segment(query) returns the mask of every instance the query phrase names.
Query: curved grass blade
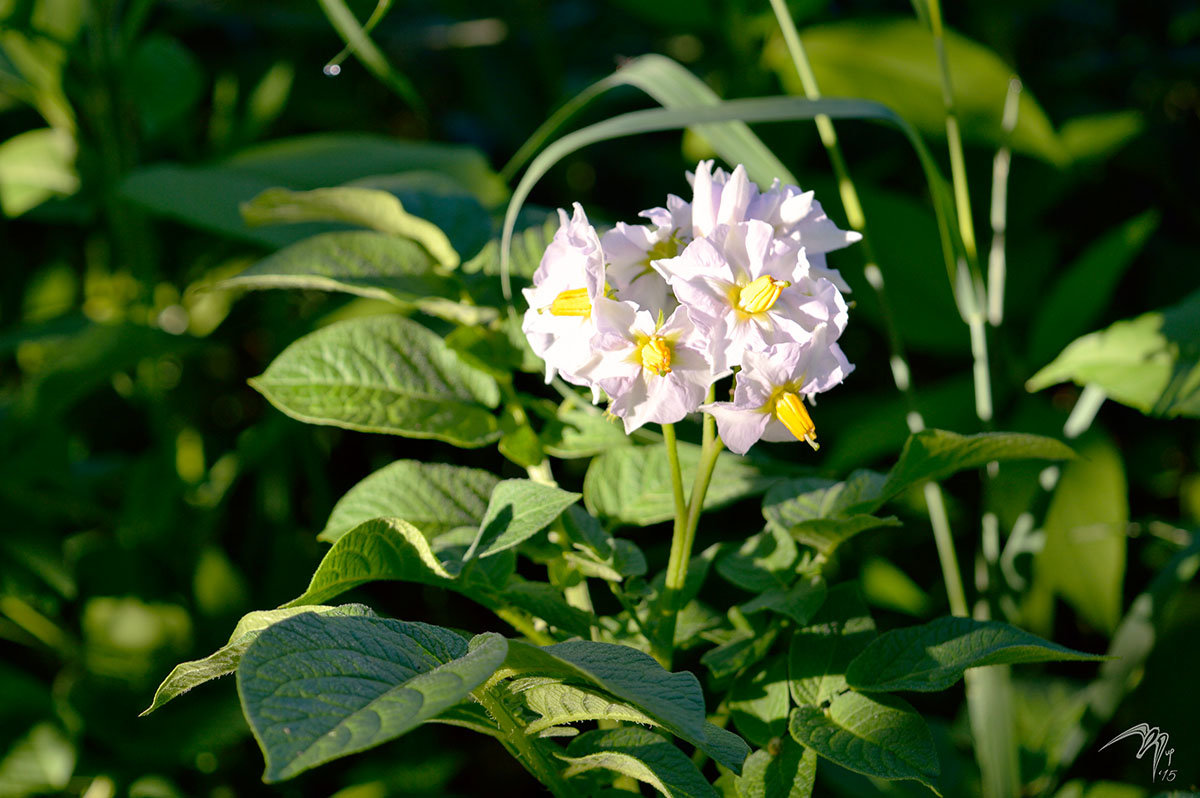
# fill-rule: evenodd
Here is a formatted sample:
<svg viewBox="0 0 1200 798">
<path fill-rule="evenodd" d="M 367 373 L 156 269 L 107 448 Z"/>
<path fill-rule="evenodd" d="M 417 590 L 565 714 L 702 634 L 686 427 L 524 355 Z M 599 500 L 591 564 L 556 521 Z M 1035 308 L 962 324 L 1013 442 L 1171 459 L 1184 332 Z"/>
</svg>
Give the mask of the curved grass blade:
<svg viewBox="0 0 1200 798">
<path fill-rule="evenodd" d="M 419 114 L 423 116 L 427 113 L 427 107 L 408 78 L 394 68 L 374 43 L 343 0 L 317 0 L 330 22 L 361 63 L 381 81 L 400 96 Z"/>
<path fill-rule="evenodd" d="M 362 28 L 364 35 L 369 35 L 390 9 L 392 5 L 392 0 L 380 0 Z M 323 69 L 325 75 L 335 76 L 340 73 L 340 66 L 354 51 L 354 47 L 347 43 L 340 52 L 327 62 Z"/>
<path fill-rule="evenodd" d="M 630 112 L 599 122 L 566 135 L 551 144 L 533 160 L 511 197 L 505 217 L 501 245 L 501 274 L 504 296 L 511 304 L 512 294 L 509 266 L 511 243 L 518 213 L 535 184 L 557 163 L 568 155 L 594 143 L 638 134 L 691 127 L 702 124 L 735 121 L 748 122 L 775 122 L 813 119 L 819 115 L 840 119 L 864 119 L 886 122 L 898 128 L 916 152 L 931 192 L 948 275 L 954 288 L 958 291 L 956 251 L 950 231 L 956 229 L 954 206 L 938 168 L 920 136 L 912 126 L 884 105 L 871 101 L 840 99 L 809 100 L 788 97 L 728 100 L 711 107 L 680 109 L 653 109 Z"/>
</svg>

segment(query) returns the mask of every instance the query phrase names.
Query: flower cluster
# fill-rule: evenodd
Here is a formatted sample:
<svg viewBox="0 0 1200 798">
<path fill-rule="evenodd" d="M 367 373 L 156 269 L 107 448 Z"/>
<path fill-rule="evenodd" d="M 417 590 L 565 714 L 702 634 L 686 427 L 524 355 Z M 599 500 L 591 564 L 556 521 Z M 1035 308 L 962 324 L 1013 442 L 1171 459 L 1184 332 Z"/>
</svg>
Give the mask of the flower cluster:
<svg viewBox="0 0 1200 798">
<path fill-rule="evenodd" d="M 739 165 L 731 174 L 704 160 L 689 177 L 693 188 L 691 203 L 671 194 L 665 207 L 641 212 L 649 224 L 618 224 L 600 237 L 577 203 L 572 217 L 559 210 L 561 225 L 524 294 L 529 306 L 522 327 L 535 353 L 545 360 L 547 382 L 557 373 L 568 382 L 591 388 L 595 402 L 607 393 L 611 413 L 622 418 L 628 433 L 649 422 L 671 424 L 698 410 L 713 415 L 727 448 L 743 454 L 757 441 L 803 440 L 817 448 L 815 427 L 804 401 L 838 384 L 853 368 L 836 343 L 849 318 L 843 292 L 850 291 L 836 270 L 827 267 L 824 254 L 856 242 L 860 235 L 837 228 L 810 193 L 778 182 L 762 192 Z M 711 385 L 737 370 L 732 402 L 703 403 Z"/>
</svg>

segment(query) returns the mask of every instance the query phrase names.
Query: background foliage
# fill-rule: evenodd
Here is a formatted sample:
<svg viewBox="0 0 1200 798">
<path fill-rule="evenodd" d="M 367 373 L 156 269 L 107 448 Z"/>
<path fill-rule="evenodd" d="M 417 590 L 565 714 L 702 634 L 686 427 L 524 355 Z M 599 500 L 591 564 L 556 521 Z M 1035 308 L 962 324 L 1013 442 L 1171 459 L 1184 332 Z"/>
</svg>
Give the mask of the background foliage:
<svg viewBox="0 0 1200 798">
<path fill-rule="evenodd" d="M 219 649 L 242 614 L 298 596 L 326 546 L 334 501 L 359 480 L 394 460 L 408 457 L 523 475 L 496 452 L 302 425 L 278 412 L 247 384 L 295 339 L 335 321 L 413 305 L 433 290 L 417 281 L 357 297 L 314 291 L 233 293 L 198 289 L 235 276 L 273 250 L 323 229 L 313 225 L 246 227 L 237 206 L 272 185 L 304 190 L 397 173 L 387 189 L 433 199 L 404 207 L 440 222 L 465 260 L 485 246 L 496 230 L 449 223 L 436 198 L 463 191 L 494 216 L 504 209 L 503 164 L 554 109 L 630 57 L 657 51 L 682 62 L 727 98 L 798 91 L 769 7 L 736 0 L 657 2 L 396 3 L 373 36 L 393 70 L 377 78 L 351 58 L 334 78 L 321 69 L 342 45 L 318 3 L 275 1 L 220 5 L 162 0 L 9 0 L 0 5 L 0 234 L 7 267 L 0 273 L 0 507 L 0 795 L 255 795 L 263 765 L 229 684 L 214 685 L 143 720 L 137 717 L 172 664 Z M 1030 588 L 1012 612 L 1027 627 L 1081 651 L 1105 650 L 1122 617 L 1200 522 L 1200 447 L 1195 424 L 1196 298 L 1199 209 L 1190 176 L 1198 175 L 1200 12 L 1182 0 L 1143 5 L 1058 1 L 952 5 L 950 55 L 960 92 L 974 207 L 985 209 L 1004 93 L 992 88 L 1014 68 L 1025 82 L 1007 207 L 1008 302 L 993 352 L 998 427 L 1057 436 L 1084 383 L 1101 381 L 1115 401 L 1106 403 L 1044 506 L 1047 548 L 1014 564 Z M 929 426 L 976 432 L 968 337 L 947 282 L 919 167 L 885 128 L 845 122 L 838 129 L 856 177 Z M 825 94 L 877 98 L 910 119 L 941 157 L 942 120 L 932 59 L 901 2 L 790 2 Z M 497 744 L 439 725 L 363 757 L 344 759 L 270 789 L 284 795 L 484 794 L 496 780 L 537 789 Z M 858 301 L 842 345 L 859 370 L 820 409 L 822 449 L 816 464 L 826 476 L 893 464 L 907 435 L 904 402 L 891 385 L 880 318 L 855 250 L 836 258 Z M 710 151 L 697 135 L 665 133 L 603 143 L 571 156 L 540 183 L 532 201 L 548 208 L 579 200 L 600 220 L 659 203 L 663 189 L 685 194 L 681 173 Z M 898 511 L 904 526 L 857 537 L 837 552 L 840 574 L 857 579 L 882 629 L 945 613 L 945 596 L 919 494 L 905 495 Z M 1184 786 L 1199 780 L 1200 723 L 1187 703 L 1187 664 L 1197 660 L 1200 594 L 1189 586 L 1156 615 L 1154 650 L 1108 736 L 1142 721 L 1170 730 Z M 1081 686 L 1052 668 L 1018 683 L 1023 770 L 1039 774 Z M 487 614 L 453 592 L 391 582 L 360 591 L 381 614 L 482 632 Z M 790 170 L 844 221 L 826 156 L 810 124 L 790 123 L 757 130 Z M 944 771 L 971 769 L 955 692 L 912 699 L 932 721 Z M 951 520 L 968 574 L 976 551 L 979 481 L 968 473 L 948 481 Z M 1066 777 L 1147 787 L 1147 762 L 1087 750 Z M 1039 464 L 1004 468 L 994 508 L 1007 531 L 1038 490 Z M 754 501 L 726 508 L 701 530 L 700 547 L 759 531 Z M 647 104 L 639 91 L 620 88 L 582 113 L 581 123 Z M 668 534 L 657 526 L 628 531 L 655 565 L 665 561 Z M 821 791 L 859 796 L 866 783 L 822 764 Z M 566 460 L 558 475 L 565 488 L 583 488 L 585 460 Z M 1126 323 L 1072 345 L 1029 394 L 1024 384 L 1078 336 Z M 1082 551 L 1060 530 L 1096 527 L 1101 540 Z M 406 140 L 456 143 L 460 148 L 405 147 Z M 746 594 L 713 579 L 728 604 Z"/>
</svg>

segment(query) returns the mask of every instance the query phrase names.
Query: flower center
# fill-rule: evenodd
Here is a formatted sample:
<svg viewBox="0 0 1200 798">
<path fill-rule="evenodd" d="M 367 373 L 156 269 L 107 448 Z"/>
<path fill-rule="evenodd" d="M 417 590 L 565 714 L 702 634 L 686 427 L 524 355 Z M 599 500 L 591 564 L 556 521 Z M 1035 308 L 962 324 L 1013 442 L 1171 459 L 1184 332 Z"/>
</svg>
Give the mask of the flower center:
<svg viewBox="0 0 1200 798">
<path fill-rule="evenodd" d="M 671 372 L 671 347 L 662 336 L 651 336 L 642 346 L 640 352 L 641 362 L 644 368 L 661 376 Z"/>
<path fill-rule="evenodd" d="M 558 316 L 573 316 L 588 317 L 591 313 L 591 305 L 586 288 L 563 290 L 553 301 L 549 308 L 552 314 Z"/>
<path fill-rule="evenodd" d="M 763 275 L 746 285 L 740 288 L 737 301 L 737 309 L 747 313 L 757 313 L 767 311 L 775 304 L 783 289 L 790 287 L 790 282 L 776 279 L 768 275 Z"/>
<path fill-rule="evenodd" d="M 815 450 L 819 449 L 819 445 L 816 441 L 815 425 L 812 420 L 802 399 L 796 392 L 786 391 L 778 397 L 775 403 L 774 414 L 780 420 L 796 439 L 805 441 Z"/>
</svg>

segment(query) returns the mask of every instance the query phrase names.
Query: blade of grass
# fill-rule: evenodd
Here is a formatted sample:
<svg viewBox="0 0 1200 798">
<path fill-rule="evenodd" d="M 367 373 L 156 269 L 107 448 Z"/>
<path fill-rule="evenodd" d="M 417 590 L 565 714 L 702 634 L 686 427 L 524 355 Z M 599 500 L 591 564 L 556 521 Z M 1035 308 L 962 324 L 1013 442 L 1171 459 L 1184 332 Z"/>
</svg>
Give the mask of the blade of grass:
<svg viewBox="0 0 1200 798">
<path fill-rule="evenodd" d="M 352 50 L 357 59 L 375 76 L 409 104 L 414 111 L 423 116 L 427 113 L 427 107 L 408 78 L 394 68 L 368 35 L 343 0 L 318 0 L 323 11 L 348 48 Z"/>
</svg>

